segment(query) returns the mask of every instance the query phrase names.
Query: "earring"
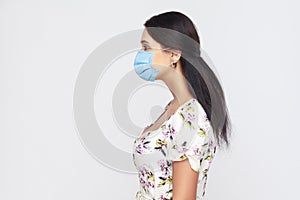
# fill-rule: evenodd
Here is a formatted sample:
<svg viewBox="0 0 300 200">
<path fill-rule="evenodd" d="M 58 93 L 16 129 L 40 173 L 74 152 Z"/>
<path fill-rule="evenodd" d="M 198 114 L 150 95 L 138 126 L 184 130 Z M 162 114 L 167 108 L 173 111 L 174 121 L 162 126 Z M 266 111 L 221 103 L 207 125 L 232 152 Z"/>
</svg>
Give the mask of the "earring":
<svg viewBox="0 0 300 200">
<path fill-rule="evenodd" d="M 172 63 L 168 66 L 170 66 L 174 69 L 176 66 L 176 62 L 172 61 L 174 62 L 170 62 Z"/>
<path fill-rule="evenodd" d="M 177 64 L 176 62 L 172 62 L 171 64 L 173 68 L 176 68 Z"/>
</svg>

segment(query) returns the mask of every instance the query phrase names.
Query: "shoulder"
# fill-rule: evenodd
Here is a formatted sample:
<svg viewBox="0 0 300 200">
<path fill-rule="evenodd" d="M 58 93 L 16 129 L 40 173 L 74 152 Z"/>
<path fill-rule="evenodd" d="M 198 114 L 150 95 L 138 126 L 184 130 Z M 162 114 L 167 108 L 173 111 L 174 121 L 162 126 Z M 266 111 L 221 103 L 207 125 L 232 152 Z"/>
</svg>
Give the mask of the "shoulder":
<svg viewBox="0 0 300 200">
<path fill-rule="evenodd" d="M 192 100 L 182 106 L 175 114 L 173 118 L 170 123 L 172 128 L 174 138 L 181 139 L 185 139 L 183 138 L 190 139 L 195 139 L 194 137 L 198 138 L 201 140 L 205 139 L 206 140 L 210 140 L 208 139 L 212 137 L 212 128 L 210 122 L 204 109 L 197 99 L 192 99 Z"/>
<path fill-rule="evenodd" d="M 206 113 L 202 106 L 197 99 L 193 98 L 183 104 L 176 112 L 172 121 L 174 126 L 181 126 L 185 125 L 190 127 L 191 128 L 198 128 L 194 125 L 201 123 L 200 124 L 205 122 L 208 121 Z M 183 127 L 179 127 L 177 128 L 181 128 Z"/>
</svg>

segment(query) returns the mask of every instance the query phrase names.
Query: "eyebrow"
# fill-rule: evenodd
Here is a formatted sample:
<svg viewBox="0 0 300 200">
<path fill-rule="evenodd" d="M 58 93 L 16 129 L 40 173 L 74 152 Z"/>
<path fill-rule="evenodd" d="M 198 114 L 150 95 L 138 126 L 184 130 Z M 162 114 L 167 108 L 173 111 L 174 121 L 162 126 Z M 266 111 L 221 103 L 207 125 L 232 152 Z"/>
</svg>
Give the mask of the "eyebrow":
<svg viewBox="0 0 300 200">
<path fill-rule="evenodd" d="M 148 43 L 149 45 L 149 42 L 145 40 L 141 40 L 141 43 Z"/>
</svg>

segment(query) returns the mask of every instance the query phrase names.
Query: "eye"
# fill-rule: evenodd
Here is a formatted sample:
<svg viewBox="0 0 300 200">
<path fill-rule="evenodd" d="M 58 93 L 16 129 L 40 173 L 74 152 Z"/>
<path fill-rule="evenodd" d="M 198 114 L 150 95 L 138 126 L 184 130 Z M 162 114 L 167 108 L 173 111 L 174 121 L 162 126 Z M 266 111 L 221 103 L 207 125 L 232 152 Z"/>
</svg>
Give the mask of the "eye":
<svg viewBox="0 0 300 200">
<path fill-rule="evenodd" d="M 143 50 L 146 51 L 150 48 L 146 46 L 143 46 Z"/>
</svg>

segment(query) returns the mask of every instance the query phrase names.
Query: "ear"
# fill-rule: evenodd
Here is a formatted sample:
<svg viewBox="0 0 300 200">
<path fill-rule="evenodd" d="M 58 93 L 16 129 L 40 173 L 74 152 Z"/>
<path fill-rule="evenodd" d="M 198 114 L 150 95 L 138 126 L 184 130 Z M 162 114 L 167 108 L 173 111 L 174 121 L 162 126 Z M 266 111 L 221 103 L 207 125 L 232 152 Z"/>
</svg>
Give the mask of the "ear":
<svg viewBox="0 0 300 200">
<path fill-rule="evenodd" d="M 180 58 L 181 56 L 181 51 L 179 50 L 171 50 L 171 60 L 176 63 L 176 61 L 177 63 Z"/>
</svg>

